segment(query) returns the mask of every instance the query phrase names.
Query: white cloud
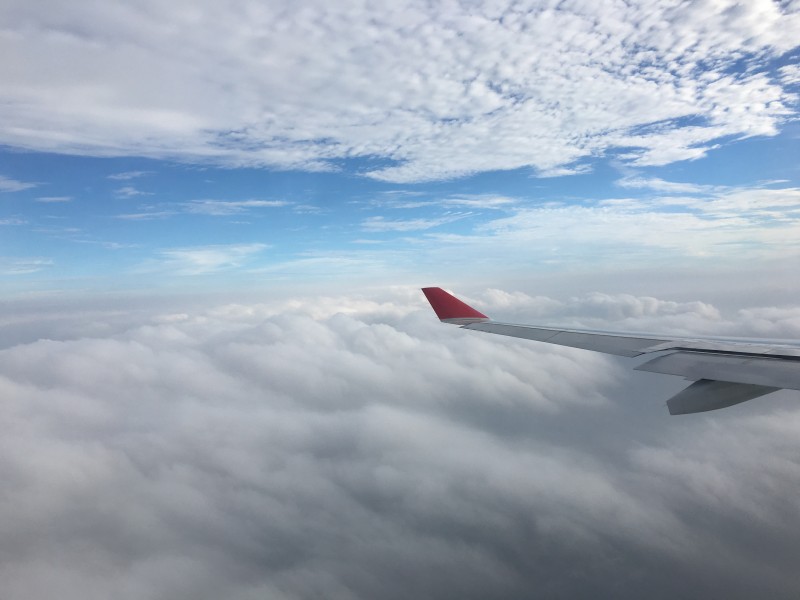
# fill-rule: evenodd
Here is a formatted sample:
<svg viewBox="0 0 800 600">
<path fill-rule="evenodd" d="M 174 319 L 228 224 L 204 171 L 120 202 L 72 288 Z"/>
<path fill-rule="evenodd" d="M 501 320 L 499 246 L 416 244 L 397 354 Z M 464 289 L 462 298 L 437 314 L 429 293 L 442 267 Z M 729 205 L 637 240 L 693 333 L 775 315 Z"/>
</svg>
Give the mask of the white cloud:
<svg viewBox="0 0 800 600">
<path fill-rule="evenodd" d="M 429 207 L 465 207 L 482 210 L 487 209 L 502 209 L 518 203 L 519 199 L 503 195 L 486 193 L 482 194 L 456 194 L 439 198 L 412 199 L 423 194 L 414 192 L 403 193 L 396 191 L 382 193 L 380 197 L 371 199 L 368 204 L 375 207 L 395 209 L 413 209 Z"/>
<path fill-rule="evenodd" d="M 580 351 L 464 331 L 437 323 L 418 290 L 397 289 L 369 297 L 292 298 L 264 303 L 154 308 L 128 297 L 113 306 L 105 299 L 75 299 L 71 311 L 61 296 L 0 306 L 3 329 L 26 339 L 0 349 L 0 418 L 8 426 L 0 441 L 0 467 L 6 482 L 0 501 L 0 554 L 4 598 L 193 598 L 347 598 L 521 598 L 536 592 L 570 597 L 673 598 L 700 591 L 740 600 L 760 593 L 783 600 L 795 597 L 797 530 L 786 525 L 799 517 L 792 493 L 800 483 L 795 447 L 800 421 L 795 395 L 776 395 L 719 412 L 680 420 L 667 416 L 662 399 L 685 384 L 626 370 L 630 363 Z M 724 326 L 729 318 L 707 307 L 658 299 L 589 296 L 578 303 L 609 319 L 683 316 Z M 792 310 L 763 307 L 732 317 L 746 329 L 763 320 L 778 327 Z M 494 308 L 538 303 L 519 294 L 491 290 L 477 295 Z M 571 300 L 549 299 L 550 311 L 581 311 Z"/>
<path fill-rule="evenodd" d="M 372 232 L 403 231 L 417 231 L 430 229 L 465 218 L 469 214 L 453 214 L 435 218 L 400 219 L 398 220 L 387 219 L 381 216 L 370 217 L 361 222 L 361 228 L 365 231 Z"/>
<path fill-rule="evenodd" d="M 503 321 L 562 325 L 572 327 L 601 329 L 610 327 L 618 331 L 632 331 L 679 335 L 709 335 L 737 337 L 792 339 L 800 340 L 800 306 L 747 308 L 727 315 L 708 302 L 696 301 L 679 302 L 629 294 L 612 294 L 596 292 L 559 300 L 543 296 L 531 296 L 522 292 L 511 293 L 495 289 L 490 289 L 472 300 L 475 306 L 483 310 L 493 318 Z"/>
<path fill-rule="evenodd" d="M 628 176 L 615 182 L 619 187 L 637 189 L 644 188 L 662 192 L 677 193 L 701 193 L 713 191 L 714 187 L 697 184 L 667 181 L 659 178 L 647 178 L 636 176 Z"/>
<path fill-rule="evenodd" d="M 375 168 L 369 175 L 382 180 L 402 182 L 452 178 L 480 171 L 529 167 L 548 176 L 585 171 L 578 161 L 617 148 L 627 148 L 630 163 L 652 165 L 701 157 L 724 138 L 774 134 L 794 114 L 790 67 L 773 79 L 768 62 L 797 46 L 798 16 L 796 8 L 767 0 L 613 5 L 579 2 L 553 7 L 530 1 L 511 5 L 443 6 L 408 0 L 387 6 L 348 2 L 331 5 L 320 2 L 176 2 L 152 8 L 146 0 L 92 9 L 16 1 L 4 3 L 0 16 L 7 27 L 1 41 L 3 54 L 16 57 L 0 66 L 0 142 L 13 147 L 96 155 L 141 155 L 190 161 L 317 170 L 335 169 L 333 159 L 365 157 L 396 161 L 392 166 Z"/>
<path fill-rule="evenodd" d="M 168 218 L 178 213 L 173 210 L 145 210 L 147 211 L 136 213 L 129 213 L 116 215 L 115 218 L 125 220 L 150 220 Z"/>
<path fill-rule="evenodd" d="M 781 67 L 779 71 L 782 82 L 786 85 L 793 85 L 800 84 L 800 65 L 792 64 Z"/>
<path fill-rule="evenodd" d="M 220 216 L 224 216 L 244 213 L 253 208 L 270 208 L 287 206 L 288 202 L 276 200 L 259 200 L 255 199 L 239 201 L 235 201 L 213 200 L 207 199 L 205 200 L 195 200 L 183 205 L 185 210 L 190 213 L 202 214 Z"/>
<path fill-rule="evenodd" d="M 462 194 L 451 196 L 440 201 L 439 204 L 446 206 L 456 206 L 467 207 L 475 209 L 491 209 L 508 208 L 509 206 L 518 203 L 517 199 L 506 196 L 491 194 Z"/>
<path fill-rule="evenodd" d="M 25 182 L 17 180 L 0 175 L 0 192 L 15 192 L 36 187 L 38 183 Z"/>
<path fill-rule="evenodd" d="M 244 244 L 214 245 L 178 248 L 174 248 L 161 251 L 164 261 L 161 267 L 186 275 L 195 275 L 214 272 L 224 269 L 239 267 L 269 246 L 259 243 Z"/>
<path fill-rule="evenodd" d="M 277 200 L 260 200 L 254 199 L 238 201 L 203 199 L 205 200 L 195 200 L 188 202 L 163 204 L 159 206 L 147 205 L 140 207 L 141 212 L 116 215 L 115 218 L 126 220 L 148 220 L 165 218 L 184 213 L 217 216 L 228 216 L 248 213 L 251 209 L 283 207 L 291 204 L 289 202 Z"/>
<path fill-rule="evenodd" d="M 327 210 L 320 206 L 309 204 L 296 204 L 292 206 L 292 211 L 298 214 L 314 215 L 325 214 Z"/>
<path fill-rule="evenodd" d="M 539 168 L 536 173 L 537 177 L 544 178 L 550 178 L 574 175 L 589 173 L 592 169 L 590 165 L 579 165 L 577 166 L 555 166 Z"/>
<path fill-rule="evenodd" d="M 471 232 L 456 234 L 428 233 L 414 241 L 414 251 L 418 257 L 424 254 L 429 261 L 462 267 L 469 265 L 473 272 L 482 265 L 490 264 L 501 270 L 506 265 L 523 273 L 527 262 L 539 272 L 545 271 L 548 264 L 587 269 L 602 264 L 605 271 L 612 262 L 617 268 L 644 265 L 651 269 L 660 269 L 671 263 L 690 267 L 699 260 L 716 260 L 717 267 L 760 259 L 766 269 L 772 261 L 800 255 L 800 188 L 771 189 L 758 187 L 740 188 L 715 187 L 701 193 L 691 193 L 681 184 L 648 180 L 633 184 L 678 189 L 680 194 L 635 198 L 602 199 L 577 205 L 527 204 L 511 208 L 508 215 L 480 223 Z"/>
<path fill-rule="evenodd" d="M 153 173 L 152 171 L 128 171 L 109 175 L 107 177 L 108 179 L 120 181 L 125 181 L 134 179 L 149 175 Z"/>
<path fill-rule="evenodd" d="M 150 193 L 139 190 L 133 186 L 125 186 L 114 191 L 117 196 L 129 198 L 144 195 L 151 195 Z"/>
<path fill-rule="evenodd" d="M 37 272 L 47 268 L 53 265 L 53 260 L 45 258 L 22 258 L 0 257 L 0 274 L 5 275 L 23 275 Z"/>
<path fill-rule="evenodd" d="M 72 201 L 73 198 L 70 196 L 46 196 L 44 197 L 40 197 L 36 198 L 36 202 L 47 203 L 63 203 Z"/>
</svg>

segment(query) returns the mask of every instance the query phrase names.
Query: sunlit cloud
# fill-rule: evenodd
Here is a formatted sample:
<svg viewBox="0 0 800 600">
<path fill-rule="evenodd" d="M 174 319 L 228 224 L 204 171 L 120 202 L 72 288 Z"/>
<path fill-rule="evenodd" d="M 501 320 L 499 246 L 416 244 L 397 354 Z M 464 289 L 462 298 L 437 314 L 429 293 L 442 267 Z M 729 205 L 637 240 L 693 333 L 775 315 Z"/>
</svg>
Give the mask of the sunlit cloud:
<svg viewBox="0 0 800 600">
<path fill-rule="evenodd" d="M 163 219 L 174 216 L 177 212 L 173 210 L 144 210 L 146 211 L 135 213 L 128 213 L 115 215 L 116 219 L 136 221 L 142 221 Z"/>
<path fill-rule="evenodd" d="M 793 5 L 766 1 L 611 6 L 587 3 L 548 7 L 533 1 L 510 6 L 440 7 L 409 0 L 391 5 L 296 3 L 171 3 L 151 12 L 143 3 L 99 7 L 90 14 L 78 6 L 48 10 L 40 4 L 6 3 L 2 19 L 10 29 L 26 32 L 5 37 L 6 51 L 17 58 L 0 72 L 4 83 L 0 98 L 0 143 L 20 148 L 104 156 L 146 156 L 192 162 L 335 172 L 338 160 L 362 157 L 388 159 L 390 164 L 362 172 L 383 181 L 408 182 L 449 179 L 486 171 L 527 168 L 544 177 L 580 174 L 591 168 L 580 161 L 622 149 L 621 161 L 637 165 L 659 165 L 700 158 L 727 139 L 775 135 L 794 112 L 796 71 L 789 64 L 773 72 L 771 62 L 797 47 L 800 16 Z M 142 170 L 109 176 L 120 181 L 140 176 Z"/>
<path fill-rule="evenodd" d="M 133 186 L 125 186 L 114 191 L 115 194 L 120 197 L 129 198 L 145 195 L 151 195 L 151 193 L 142 191 L 138 189 Z"/>
<path fill-rule="evenodd" d="M 70 202 L 74 199 L 70 196 L 46 196 L 44 197 L 40 197 L 36 198 L 36 202 L 47 203 L 63 203 Z"/>
<path fill-rule="evenodd" d="M 455 214 L 434 218 L 400 219 L 388 219 L 382 216 L 370 217 L 361 222 L 361 227 L 364 231 L 373 232 L 392 232 L 417 231 L 430 229 L 465 218 L 469 214 Z"/>
<path fill-rule="evenodd" d="M 196 275 L 215 272 L 222 270 L 240 267 L 267 248 L 267 245 L 258 243 L 242 244 L 215 245 L 166 249 L 161 251 L 162 262 L 161 267 L 165 269 L 187 275 Z"/>
<path fill-rule="evenodd" d="M 466 207 L 474 209 L 492 209 L 507 208 L 512 205 L 518 203 L 518 199 L 500 195 L 486 194 L 464 194 L 460 195 L 454 195 L 437 202 L 444 206 L 453 206 Z"/>
<path fill-rule="evenodd" d="M 52 259 L 44 258 L 16 258 L 0 257 L 0 274 L 12 276 L 17 275 L 22 275 L 39 272 L 50 267 L 54 264 Z"/>
<path fill-rule="evenodd" d="M 254 208 L 271 208 L 288 206 L 288 202 L 277 200 L 264 200 L 250 199 L 252 200 L 235 201 L 213 200 L 195 200 L 183 205 L 185 210 L 190 213 L 223 216 L 245 213 Z"/>
<path fill-rule="evenodd" d="M 149 175 L 153 173 L 152 171 L 128 171 L 110 175 L 106 178 L 113 180 L 120 181 L 126 181 L 134 179 L 143 177 Z"/>
<path fill-rule="evenodd" d="M 616 184 L 621 187 L 625 188 L 640 189 L 648 189 L 660 192 L 677 193 L 700 193 L 709 192 L 714 190 L 714 186 L 702 185 L 698 184 L 666 181 L 659 178 L 648 178 L 636 176 L 629 176 L 621 179 L 617 180 Z"/>
<path fill-rule="evenodd" d="M 0 192 L 14 192 L 21 191 L 35 187 L 40 184 L 21 181 L 0 175 Z"/>
</svg>

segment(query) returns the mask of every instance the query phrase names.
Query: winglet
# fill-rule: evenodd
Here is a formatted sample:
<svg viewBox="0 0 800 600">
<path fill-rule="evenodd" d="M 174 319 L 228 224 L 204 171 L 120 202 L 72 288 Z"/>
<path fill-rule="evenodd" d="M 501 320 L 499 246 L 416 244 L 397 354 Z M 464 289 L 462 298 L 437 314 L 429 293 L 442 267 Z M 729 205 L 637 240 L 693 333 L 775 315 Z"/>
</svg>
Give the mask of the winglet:
<svg viewBox="0 0 800 600">
<path fill-rule="evenodd" d="M 455 297 L 438 287 L 429 287 L 422 290 L 432 307 L 440 321 L 447 323 L 463 325 L 490 320 L 487 316 L 481 313 Z"/>
</svg>

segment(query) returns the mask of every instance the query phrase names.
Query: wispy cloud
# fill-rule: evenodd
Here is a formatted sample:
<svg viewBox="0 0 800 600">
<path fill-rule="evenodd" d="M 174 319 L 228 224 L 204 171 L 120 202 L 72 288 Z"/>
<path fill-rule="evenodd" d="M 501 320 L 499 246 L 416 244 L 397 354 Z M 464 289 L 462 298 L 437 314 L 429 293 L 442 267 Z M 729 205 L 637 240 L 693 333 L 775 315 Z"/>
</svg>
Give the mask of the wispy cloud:
<svg viewBox="0 0 800 600">
<path fill-rule="evenodd" d="M 179 213 L 173 210 L 146 210 L 142 212 L 122 214 L 117 215 L 113 218 L 124 220 L 154 220 L 167 218 Z"/>
<path fill-rule="evenodd" d="M 361 226 L 364 231 L 373 232 L 401 232 L 425 230 L 430 229 L 465 218 L 470 214 L 460 214 L 448 215 L 436 218 L 422 218 L 399 220 L 393 220 L 380 216 L 370 217 L 361 222 Z"/>
<path fill-rule="evenodd" d="M 673 193 L 686 193 L 688 194 L 710 192 L 717 188 L 713 186 L 668 181 L 654 177 L 648 178 L 636 176 L 627 176 L 616 181 L 617 185 L 624 188 L 635 189 L 650 189 L 655 191 Z"/>
<path fill-rule="evenodd" d="M 596 258 L 609 251 L 620 254 L 627 247 L 631 253 L 646 248 L 659 248 L 669 255 L 698 256 L 720 255 L 726 257 L 764 253 L 777 256 L 800 252 L 800 188 L 769 189 L 757 188 L 723 188 L 700 195 L 657 196 L 649 200 L 619 198 L 561 207 L 525 207 L 510 216 L 490 221 L 478 227 L 477 232 L 502 238 L 504 247 L 524 247 L 529 251 L 538 250 L 544 256 Z M 669 188 L 669 182 L 658 182 L 655 186 Z M 659 256 L 648 253 L 651 261 Z"/>
<path fill-rule="evenodd" d="M 185 211 L 190 213 L 223 216 L 245 213 L 254 208 L 271 208 L 288 206 L 288 202 L 277 200 L 262 200 L 252 199 L 250 200 L 236 201 L 214 200 L 196 200 L 183 204 Z"/>
<path fill-rule="evenodd" d="M 109 179 L 119 181 L 126 181 L 142 177 L 154 173 L 151 171 L 130 171 L 109 175 L 106 177 Z"/>
<path fill-rule="evenodd" d="M 14 192 L 21 191 L 35 187 L 40 184 L 31 182 L 26 182 L 10 178 L 0 175 L 0 192 Z"/>
<path fill-rule="evenodd" d="M 81 233 L 84 231 L 77 227 L 65 227 L 49 228 L 39 227 L 32 230 L 38 233 L 43 233 L 51 235 L 56 235 L 60 236 L 65 235 L 71 235 Z"/>
<path fill-rule="evenodd" d="M 506 208 L 517 203 L 517 199 L 506 196 L 489 194 L 477 194 L 473 195 L 465 194 L 460 195 L 454 195 L 439 201 L 439 204 L 446 206 L 453 206 L 466 207 L 476 209 L 493 209 Z"/>
<path fill-rule="evenodd" d="M 240 267 L 269 246 L 259 243 L 244 244 L 216 245 L 185 247 L 168 249 L 161 251 L 162 267 L 186 275 L 195 275 L 216 272 L 222 270 Z"/>
<path fill-rule="evenodd" d="M 160 205 L 149 205 L 141 206 L 139 213 L 128 213 L 117 215 L 116 219 L 133 220 L 144 220 L 161 219 L 181 214 L 191 214 L 215 216 L 228 216 L 249 213 L 254 209 L 267 208 L 275 208 L 289 206 L 289 202 L 277 200 L 258 200 L 254 199 L 239 201 L 215 200 L 208 199 L 206 200 L 194 200 L 189 202 L 167 203 Z"/>
<path fill-rule="evenodd" d="M 700 268 L 701 264 L 713 269 L 746 263 L 800 260 L 800 188 L 794 187 L 775 189 L 755 186 L 739 188 L 725 187 L 697 194 L 665 194 L 649 190 L 653 195 L 646 197 L 585 199 L 580 204 L 528 203 L 513 205 L 499 218 L 470 220 L 450 232 L 430 228 L 401 242 L 405 245 L 376 246 L 372 251 L 378 255 L 382 250 L 408 252 L 417 264 L 440 263 L 468 266 L 474 273 L 479 269 L 488 277 L 500 277 L 499 272 L 508 274 L 558 268 L 591 269 L 595 265 L 606 271 L 612 263 L 618 269 Z M 385 219 L 376 221 L 374 229 L 391 230 Z"/>
<path fill-rule="evenodd" d="M 493 209 L 506 208 L 518 202 L 517 199 L 499 194 L 455 194 L 444 197 L 420 198 L 423 193 L 413 193 L 405 194 L 393 192 L 381 194 L 381 197 L 371 199 L 368 204 L 375 207 L 394 209 L 413 209 L 429 207 L 464 207 L 476 209 Z"/>
<path fill-rule="evenodd" d="M 37 272 L 47 268 L 54 264 L 52 260 L 47 258 L 16 258 L 0 257 L 0 274 L 8 276 L 29 274 Z"/>
<path fill-rule="evenodd" d="M 326 209 L 321 206 L 308 204 L 299 204 L 291 206 L 293 211 L 298 214 L 319 215 L 328 212 Z"/>
<path fill-rule="evenodd" d="M 42 203 L 64 203 L 72 201 L 73 198 L 70 196 L 46 196 L 44 197 L 40 197 L 36 198 L 36 201 Z"/>
<path fill-rule="evenodd" d="M 126 186 L 116 189 L 114 193 L 118 196 L 128 198 L 145 195 L 153 195 L 150 193 L 139 190 L 133 186 Z"/>
<path fill-rule="evenodd" d="M 590 173 L 592 169 L 591 165 L 587 164 L 581 164 L 583 165 L 561 166 L 563 165 L 555 166 L 541 167 L 536 170 L 536 176 L 543 178 L 551 178 L 560 177 Z"/>
</svg>

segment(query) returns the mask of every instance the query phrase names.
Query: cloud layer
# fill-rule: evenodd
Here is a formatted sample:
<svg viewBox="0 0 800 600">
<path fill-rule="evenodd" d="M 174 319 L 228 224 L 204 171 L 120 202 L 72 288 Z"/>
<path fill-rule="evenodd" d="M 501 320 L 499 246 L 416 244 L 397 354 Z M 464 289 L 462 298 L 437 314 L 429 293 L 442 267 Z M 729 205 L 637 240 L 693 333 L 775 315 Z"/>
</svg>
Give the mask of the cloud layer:
<svg viewBox="0 0 800 600">
<path fill-rule="evenodd" d="M 654 166 L 699 157 L 724 138 L 774 134 L 795 111 L 794 70 L 770 63 L 796 47 L 800 23 L 796 3 L 754 2 L 564 3 L 450 3 L 442 5 L 412 0 L 384 5 L 315 2 L 173 2 L 168 5 L 141 0 L 120 5 L 71 5 L 7 1 L 0 10 L 0 52 L 12 59 L 0 63 L 0 143 L 39 150 L 100 155 L 137 155 L 312 170 L 335 168 L 339 159 L 360 158 L 370 161 L 361 172 L 382 180 L 408 182 L 455 177 L 481 171 L 533 167 L 542 175 L 581 172 L 581 159 L 620 150 L 629 163 Z"/>
<path fill-rule="evenodd" d="M 554 597 L 664 597 L 707 596 L 794 598 L 800 586 L 794 560 L 800 537 L 788 524 L 800 518 L 793 492 L 800 483 L 796 446 L 800 413 L 787 393 L 693 419 L 668 418 L 662 400 L 682 382 L 628 371 L 629 364 L 593 354 L 466 332 L 437 323 L 416 290 L 398 289 L 381 297 L 299 298 L 271 304 L 233 304 L 180 310 L 93 308 L 94 301 L 80 303 L 80 310 L 2 307 L 4 329 L 18 337 L 0 352 L 3 494 L 0 498 L 0 580 L 5 598 L 254 598 L 485 598 Z M 595 295 L 564 301 L 490 290 L 473 299 L 499 316 L 515 313 L 539 320 L 579 315 L 611 325 L 646 319 L 655 327 L 682 320 L 722 334 L 735 325 L 745 332 L 800 326 L 797 309 L 749 309 L 729 318 L 707 304 Z"/>
</svg>

